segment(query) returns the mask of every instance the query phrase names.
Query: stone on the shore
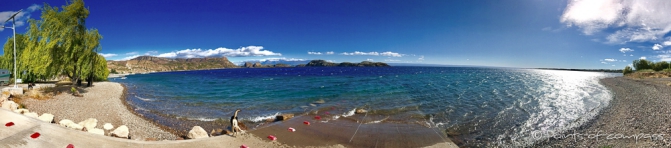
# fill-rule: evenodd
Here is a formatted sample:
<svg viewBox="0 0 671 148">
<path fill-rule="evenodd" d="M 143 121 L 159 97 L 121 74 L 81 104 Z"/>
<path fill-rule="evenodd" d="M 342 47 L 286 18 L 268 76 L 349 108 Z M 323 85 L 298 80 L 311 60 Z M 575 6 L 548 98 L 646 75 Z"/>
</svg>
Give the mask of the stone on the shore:
<svg viewBox="0 0 671 148">
<path fill-rule="evenodd" d="M 102 135 L 104 136 L 104 130 L 96 128 L 91 128 L 90 130 L 89 128 L 87 132 L 95 134 Z"/>
<path fill-rule="evenodd" d="M 93 118 L 89 118 L 83 121 L 78 123 L 80 125 L 83 127 L 86 127 L 88 129 L 92 129 L 96 127 L 97 125 L 97 121 L 98 123 L 97 119 Z"/>
<path fill-rule="evenodd" d="M 198 126 L 194 126 L 188 133 L 187 137 L 191 139 L 204 138 L 205 138 L 209 137 L 207 133 L 202 127 Z"/>
<path fill-rule="evenodd" d="M 103 129 L 106 130 L 110 130 L 114 128 L 114 126 L 110 123 L 106 123 L 103 125 Z"/>
<path fill-rule="evenodd" d="M 16 113 L 23 114 L 25 113 L 28 113 L 30 111 L 27 109 L 18 109 L 13 111 Z"/>
<path fill-rule="evenodd" d="M 211 136 L 216 136 L 228 134 L 228 132 L 222 129 L 213 129 L 210 133 Z"/>
<path fill-rule="evenodd" d="M 24 113 L 24 115 L 30 117 L 38 119 L 39 115 L 37 113 L 33 112 L 27 112 L 29 113 Z"/>
<path fill-rule="evenodd" d="M 54 119 L 54 115 L 53 114 L 45 113 L 43 114 L 37 118 L 40 120 L 43 121 L 50 123 L 52 123 Z"/>
<path fill-rule="evenodd" d="M 2 104 L 2 108 L 5 109 L 12 111 L 17 110 L 19 106 L 18 104 L 13 101 L 4 101 Z"/>
<path fill-rule="evenodd" d="M 314 101 L 313 104 L 324 104 L 325 102 L 325 100 L 321 99 L 320 100 Z"/>
<path fill-rule="evenodd" d="M 284 114 L 276 116 L 276 120 L 278 121 L 282 121 L 287 120 L 294 117 L 294 114 Z"/>
<path fill-rule="evenodd" d="M 368 112 L 367 110 L 363 109 L 356 109 L 355 113 L 358 114 L 364 114 Z"/>
<path fill-rule="evenodd" d="M 59 125 L 61 125 L 61 126 L 77 130 L 82 130 L 83 128 L 84 127 L 80 125 L 73 122 L 73 121 L 66 119 L 62 119 L 64 120 L 59 121 Z"/>
<path fill-rule="evenodd" d="M 113 131 L 111 132 L 112 136 L 122 138 L 128 138 L 129 136 L 129 130 L 127 126 L 126 125 L 122 125 L 118 127 Z"/>
</svg>

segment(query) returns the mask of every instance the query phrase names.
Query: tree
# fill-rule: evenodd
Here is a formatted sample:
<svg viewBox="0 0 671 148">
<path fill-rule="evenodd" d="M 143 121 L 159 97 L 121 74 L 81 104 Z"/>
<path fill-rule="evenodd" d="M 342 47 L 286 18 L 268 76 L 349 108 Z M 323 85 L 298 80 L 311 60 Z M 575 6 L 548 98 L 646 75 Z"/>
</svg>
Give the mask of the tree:
<svg viewBox="0 0 671 148">
<path fill-rule="evenodd" d="M 660 61 L 662 62 L 657 62 L 651 65 L 653 65 L 653 68 L 652 69 L 656 71 L 660 71 L 669 67 L 669 63 L 665 61 Z"/>
<path fill-rule="evenodd" d="M 645 69 L 652 69 L 651 62 L 648 61 L 644 59 L 639 59 L 641 60 L 635 60 L 633 61 L 633 65 L 636 71 L 644 70 Z M 652 64 L 654 64 L 653 62 Z"/>
<path fill-rule="evenodd" d="M 102 70 L 100 67 L 102 63 L 98 62 L 105 59 L 97 54 L 101 49 L 99 41 L 103 38 L 96 29 L 87 29 L 85 25 L 86 19 L 89 15 L 89 11 L 85 6 L 83 0 L 71 0 L 66 6 L 62 6 L 62 9 L 45 4 L 42 10 L 42 15 L 39 21 L 30 18 L 28 32 L 24 35 L 17 35 L 17 63 L 17 70 L 21 71 L 25 71 L 26 74 L 19 77 L 46 79 L 59 75 L 67 75 L 72 80 L 73 84 L 81 85 L 82 78 L 91 78 L 91 81 L 98 77 L 109 73 L 105 65 Z M 8 63 L 12 63 L 11 59 L 13 55 L 5 54 L 1 60 L 0 65 L 4 68 L 8 68 Z M 8 47 L 6 43 L 5 50 L 6 52 Z"/>
<path fill-rule="evenodd" d="M 626 75 L 633 72 L 632 68 L 630 66 L 626 66 L 623 71 L 623 75 Z"/>
</svg>

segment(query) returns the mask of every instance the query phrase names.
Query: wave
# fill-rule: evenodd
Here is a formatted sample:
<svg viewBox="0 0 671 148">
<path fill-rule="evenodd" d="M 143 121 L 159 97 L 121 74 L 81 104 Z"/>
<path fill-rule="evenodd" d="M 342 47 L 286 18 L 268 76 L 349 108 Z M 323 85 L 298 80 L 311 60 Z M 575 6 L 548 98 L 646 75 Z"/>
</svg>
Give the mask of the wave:
<svg viewBox="0 0 671 148">
<path fill-rule="evenodd" d="M 215 118 L 207 118 L 203 117 L 189 118 L 188 117 L 185 119 L 191 120 L 206 121 L 214 121 L 218 119 Z"/>
<path fill-rule="evenodd" d="M 254 117 L 246 118 L 242 119 L 245 120 L 253 122 L 257 122 L 266 121 L 268 119 L 273 118 L 279 115 L 281 115 L 281 113 L 279 112 L 276 113 L 271 115 L 263 115 Z"/>
<path fill-rule="evenodd" d="M 143 101 L 156 101 L 154 99 L 144 98 L 140 97 L 136 95 L 135 97 Z"/>
</svg>

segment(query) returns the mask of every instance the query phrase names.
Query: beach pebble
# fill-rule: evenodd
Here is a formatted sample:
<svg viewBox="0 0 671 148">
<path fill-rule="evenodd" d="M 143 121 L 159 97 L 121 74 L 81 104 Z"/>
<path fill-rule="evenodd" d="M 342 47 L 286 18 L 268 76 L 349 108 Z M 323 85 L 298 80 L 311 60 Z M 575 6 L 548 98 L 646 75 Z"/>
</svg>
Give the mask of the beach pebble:
<svg viewBox="0 0 671 148">
<path fill-rule="evenodd" d="M 45 113 L 43 114 L 37 118 L 40 120 L 43 121 L 50 123 L 52 123 L 54 119 L 54 115 L 53 114 Z"/>
<path fill-rule="evenodd" d="M 97 125 L 98 120 L 94 118 L 89 118 L 83 121 L 78 123 L 78 124 L 87 129 L 92 129 L 96 127 Z"/>
<path fill-rule="evenodd" d="M 356 109 L 355 113 L 358 114 L 364 114 L 368 112 L 367 110 L 363 109 Z"/>
<path fill-rule="evenodd" d="M 92 129 L 88 129 L 87 132 L 100 135 L 104 135 L 104 130 L 96 128 L 90 128 Z"/>
<path fill-rule="evenodd" d="M 112 136 L 122 138 L 129 138 L 129 129 L 126 125 L 122 125 L 118 127 L 113 131 L 111 133 Z"/>
<path fill-rule="evenodd" d="M 228 131 L 221 129 L 213 129 L 210 133 L 211 136 L 216 136 L 228 134 Z"/>
<path fill-rule="evenodd" d="M 33 112 L 28 112 L 30 113 L 25 113 L 24 115 L 29 117 L 36 118 L 36 120 L 39 116 L 37 113 Z"/>
<path fill-rule="evenodd" d="M 271 140 L 272 141 L 276 140 L 277 138 L 275 136 L 271 135 L 270 134 L 267 138 Z"/>
<path fill-rule="evenodd" d="M 297 131 L 293 128 L 291 127 L 290 127 L 289 126 L 288 131 L 293 132 Z"/>
<path fill-rule="evenodd" d="M 103 125 L 103 129 L 106 130 L 110 130 L 114 128 L 114 126 L 110 123 L 106 123 Z"/>
<path fill-rule="evenodd" d="M 306 125 L 310 125 L 310 122 L 306 121 L 302 122 Z"/>
<path fill-rule="evenodd" d="M 194 126 L 188 133 L 187 137 L 191 139 L 204 138 L 210 137 L 209 136 L 208 134 L 202 127 L 198 126 Z"/>
</svg>

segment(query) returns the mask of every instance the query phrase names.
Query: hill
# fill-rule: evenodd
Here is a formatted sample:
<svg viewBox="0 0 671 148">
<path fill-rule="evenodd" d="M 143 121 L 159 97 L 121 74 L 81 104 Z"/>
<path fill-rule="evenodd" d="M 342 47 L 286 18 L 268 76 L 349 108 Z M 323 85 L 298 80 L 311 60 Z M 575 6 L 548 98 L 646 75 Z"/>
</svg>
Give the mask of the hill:
<svg viewBox="0 0 671 148">
<path fill-rule="evenodd" d="M 214 58 L 191 58 L 183 59 L 179 58 L 175 59 L 147 56 L 141 56 L 125 61 L 107 61 L 107 66 L 110 71 L 120 73 L 140 73 L 155 72 L 170 71 L 193 70 L 210 69 L 233 68 L 239 67 L 229 61 L 226 57 Z"/>
<path fill-rule="evenodd" d="M 296 66 L 299 67 L 346 67 L 389 67 L 389 65 L 385 63 L 379 62 L 362 61 L 361 63 L 352 63 L 348 62 L 338 63 L 334 63 L 323 60 L 313 60 L 308 63 L 304 65 L 303 64 Z"/>
</svg>

